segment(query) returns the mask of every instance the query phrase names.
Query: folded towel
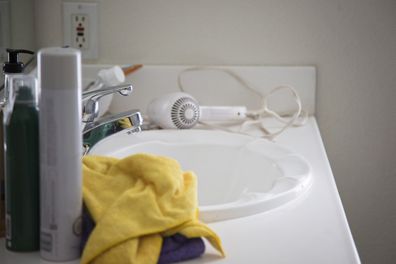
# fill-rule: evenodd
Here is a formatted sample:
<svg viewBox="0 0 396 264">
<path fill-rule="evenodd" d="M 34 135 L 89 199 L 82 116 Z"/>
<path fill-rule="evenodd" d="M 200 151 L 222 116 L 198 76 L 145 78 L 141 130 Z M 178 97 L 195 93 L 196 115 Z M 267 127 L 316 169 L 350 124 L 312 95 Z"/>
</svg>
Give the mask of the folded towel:
<svg viewBox="0 0 396 264">
<path fill-rule="evenodd" d="M 192 259 L 200 257 L 204 253 L 205 249 L 205 244 L 201 238 L 188 238 L 180 234 L 176 234 L 169 237 L 164 237 L 160 255 L 158 260 L 158 264 L 166 264 L 178 262 Z M 82 225 L 81 247 L 80 249 L 82 253 L 84 249 L 89 237 L 95 226 L 95 224 L 93 220 L 85 206 L 84 205 L 82 216 Z"/>
<path fill-rule="evenodd" d="M 83 188 L 84 201 L 96 224 L 95 228 L 89 238 L 82 256 L 81 263 L 109 264 L 116 263 L 135 263 L 154 264 L 158 262 L 162 244 L 162 236 L 170 236 L 179 233 L 189 238 L 204 237 L 224 256 L 224 252 L 219 237 L 209 228 L 197 219 L 197 187 L 195 175 L 191 172 L 182 172 L 177 161 L 169 158 L 144 154 L 136 154 L 120 160 L 115 158 L 95 156 L 86 156 L 83 160 L 84 183 Z"/>
</svg>

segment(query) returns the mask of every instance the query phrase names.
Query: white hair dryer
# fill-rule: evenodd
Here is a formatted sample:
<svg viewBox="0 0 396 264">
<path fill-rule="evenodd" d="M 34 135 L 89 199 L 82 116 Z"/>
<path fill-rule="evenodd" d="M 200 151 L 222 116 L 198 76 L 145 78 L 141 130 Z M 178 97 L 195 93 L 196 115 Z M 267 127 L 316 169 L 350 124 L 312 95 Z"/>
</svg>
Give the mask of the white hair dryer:
<svg viewBox="0 0 396 264">
<path fill-rule="evenodd" d="M 194 127 L 199 121 L 207 122 L 208 121 L 229 121 L 245 119 L 247 110 L 245 106 L 200 106 L 197 100 L 187 93 L 179 92 L 174 92 L 176 93 L 167 94 L 158 98 L 153 100 L 147 107 L 147 113 L 150 120 L 151 121 L 162 128 L 175 129 L 186 129 Z"/>
</svg>

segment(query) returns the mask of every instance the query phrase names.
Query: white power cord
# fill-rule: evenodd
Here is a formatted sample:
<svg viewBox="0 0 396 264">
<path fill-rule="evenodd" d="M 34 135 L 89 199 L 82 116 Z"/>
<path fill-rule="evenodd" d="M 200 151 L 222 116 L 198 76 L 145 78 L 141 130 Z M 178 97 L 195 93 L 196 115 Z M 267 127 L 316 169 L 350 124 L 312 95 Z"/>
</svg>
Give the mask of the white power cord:
<svg viewBox="0 0 396 264">
<path fill-rule="evenodd" d="M 216 125 L 205 122 L 199 121 L 200 124 L 213 128 L 235 133 L 247 134 L 247 128 L 252 126 L 260 129 L 263 133 L 262 137 L 272 140 L 283 132 L 288 128 L 292 126 L 301 126 L 305 124 L 308 117 L 308 113 L 302 109 L 302 103 L 297 91 L 292 86 L 284 85 L 275 87 L 272 89 L 265 95 L 252 88 L 243 78 L 233 71 L 225 68 L 204 66 L 193 67 L 188 68 L 180 72 L 177 80 L 179 89 L 183 92 L 185 91 L 181 78 L 183 74 L 187 72 L 211 70 L 217 70 L 226 73 L 251 92 L 260 97 L 262 102 L 262 107 L 259 109 L 248 111 L 246 113 L 246 119 L 239 122 L 239 129 L 237 132 L 224 124 L 220 125 Z M 269 108 L 268 103 L 270 96 L 279 91 L 284 89 L 289 90 L 291 93 L 296 104 L 297 108 L 293 113 L 287 113 L 282 115 Z M 264 124 L 264 117 L 273 117 L 278 121 L 284 125 L 281 128 L 274 132 L 269 131 Z"/>
</svg>

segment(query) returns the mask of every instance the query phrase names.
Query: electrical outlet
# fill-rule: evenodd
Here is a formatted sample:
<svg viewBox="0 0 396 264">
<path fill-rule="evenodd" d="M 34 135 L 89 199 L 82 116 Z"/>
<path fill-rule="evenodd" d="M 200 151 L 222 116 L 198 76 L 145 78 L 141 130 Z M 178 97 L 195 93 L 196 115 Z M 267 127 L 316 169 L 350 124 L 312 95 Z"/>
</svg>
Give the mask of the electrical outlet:
<svg viewBox="0 0 396 264">
<path fill-rule="evenodd" d="M 90 27 L 89 22 L 89 18 L 87 15 L 81 14 L 73 14 L 72 17 L 72 46 L 80 49 L 84 51 L 89 49 L 90 45 L 89 40 L 89 31 Z"/>
<path fill-rule="evenodd" d="M 63 2 L 63 15 L 64 45 L 70 46 L 81 50 L 82 54 L 82 58 L 89 59 L 98 59 L 98 20 L 97 3 Z"/>
</svg>

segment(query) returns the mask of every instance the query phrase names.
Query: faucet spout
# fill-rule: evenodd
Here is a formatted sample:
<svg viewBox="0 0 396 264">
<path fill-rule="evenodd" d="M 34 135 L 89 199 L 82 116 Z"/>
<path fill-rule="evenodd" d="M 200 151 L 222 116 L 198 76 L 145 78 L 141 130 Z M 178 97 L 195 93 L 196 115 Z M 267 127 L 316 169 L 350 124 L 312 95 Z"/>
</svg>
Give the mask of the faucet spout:
<svg viewBox="0 0 396 264">
<path fill-rule="evenodd" d="M 103 125 L 114 122 L 121 119 L 128 118 L 132 126 L 128 130 L 132 132 L 137 132 L 141 130 L 141 126 L 143 123 L 143 118 L 141 114 L 138 110 L 130 110 L 128 111 L 122 112 L 114 115 L 108 116 L 101 118 L 96 121 L 86 124 L 86 125 L 83 131 L 83 135 L 84 135 L 96 128 Z"/>
</svg>

